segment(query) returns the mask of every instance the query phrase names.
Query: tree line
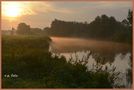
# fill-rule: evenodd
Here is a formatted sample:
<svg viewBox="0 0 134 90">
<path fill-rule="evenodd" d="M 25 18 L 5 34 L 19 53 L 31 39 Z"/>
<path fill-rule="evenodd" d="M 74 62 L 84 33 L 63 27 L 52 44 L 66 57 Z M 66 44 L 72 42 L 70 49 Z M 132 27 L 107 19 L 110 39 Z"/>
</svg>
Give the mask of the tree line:
<svg viewBox="0 0 134 90">
<path fill-rule="evenodd" d="M 107 40 L 119 42 L 131 43 L 132 39 L 132 11 L 130 10 L 129 9 L 127 18 L 121 21 L 121 22 L 116 20 L 113 16 L 109 17 L 108 16 L 104 14 L 100 16 L 97 16 L 91 23 L 83 22 L 85 23 L 79 22 L 71 22 L 63 21 L 56 19 L 53 21 L 52 22 L 50 27 L 46 27 L 42 30 L 39 28 L 30 28 L 30 26 L 25 24 L 26 23 L 20 23 L 17 28 L 17 32 L 20 34 L 30 34 L 28 33 L 35 34 L 41 34 L 51 36 L 71 37 L 88 38 L 98 39 L 103 40 Z"/>
</svg>

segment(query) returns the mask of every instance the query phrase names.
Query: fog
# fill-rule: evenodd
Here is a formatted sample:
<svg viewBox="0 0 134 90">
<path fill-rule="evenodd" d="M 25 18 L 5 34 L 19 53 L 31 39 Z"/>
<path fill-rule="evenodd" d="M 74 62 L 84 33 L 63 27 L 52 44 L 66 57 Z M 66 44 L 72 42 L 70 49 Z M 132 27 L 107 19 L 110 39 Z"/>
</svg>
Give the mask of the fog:
<svg viewBox="0 0 134 90">
<path fill-rule="evenodd" d="M 58 37 L 51 37 L 52 41 L 51 46 L 52 51 L 58 53 L 64 53 L 71 52 L 84 51 L 91 50 L 89 51 L 96 52 L 106 54 L 111 54 L 115 53 L 113 54 L 122 53 L 126 53 L 131 51 L 131 45 L 127 44 L 114 42 L 110 41 L 105 41 L 90 39 L 86 39 L 74 38 Z"/>
<path fill-rule="evenodd" d="M 101 57 L 105 57 L 106 59 L 99 61 L 102 65 L 103 63 L 103 67 L 108 66 L 109 68 L 116 67 L 116 71 L 119 72 L 120 72 L 119 79 L 113 83 L 118 83 L 120 85 L 124 85 L 129 88 L 131 87 L 131 85 L 127 80 L 127 78 L 130 76 L 126 76 L 127 74 L 127 70 L 130 69 L 131 69 L 130 63 L 131 61 L 131 45 L 127 44 L 114 42 L 110 41 L 105 41 L 89 39 L 72 38 L 58 37 L 51 37 L 52 41 L 51 46 L 51 50 L 53 53 L 58 55 L 61 56 L 63 55 L 68 60 L 71 58 L 73 58 L 73 60 L 75 60 L 77 55 L 78 57 L 77 59 L 81 60 L 82 58 L 87 56 L 89 52 L 92 52 L 101 54 Z M 94 55 L 92 54 L 88 59 L 88 61 L 87 66 L 89 70 L 93 68 L 92 67 L 96 62 Z"/>
</svg>

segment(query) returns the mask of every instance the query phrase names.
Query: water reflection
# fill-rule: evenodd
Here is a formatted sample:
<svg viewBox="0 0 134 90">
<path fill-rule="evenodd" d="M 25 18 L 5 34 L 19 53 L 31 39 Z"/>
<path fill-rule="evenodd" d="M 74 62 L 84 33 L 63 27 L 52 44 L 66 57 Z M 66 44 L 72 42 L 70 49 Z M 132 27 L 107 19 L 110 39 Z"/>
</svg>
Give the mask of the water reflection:
<svg viewBox="0 0 134 90">
<path fill-rule="evenodd" d="M 78 52 L 62 53 L 52 53 L 55 54 L 59 56 L 66 56 L 64 57 L 68 60 L 70 60 L 70 58 L 75 61 L 76 60 L 84 60 L 88 58 L 87 63 L 88 70 L 90 70 L 94 67 L 92 66 L 97 64 L 95 63 L 99 63 L 104 66 L 103 67 L 103 68 L 107 67 L 109 68 L 113 68 L 113 67 L 117 68 L 115 70 L 116 72 L 120 72 L 119 78 L 121 79 L 117 79 L 119 80 L 114 82 L 121 85 L 124 85 L 126 87 L 131 87 L 130 79 L 129 80 L 129 81 L 128 83 L 128 78 L 131 78 L 130 77 L 130 75 L 127 75 L 129 69 L 131 72 L 131 64 L 130 66 L 131 58 L 131 53 L 127 53 L 125 54 L 119 53 L 115 55 L 105 55 L 97 53 L 93 53 L 90 51 L 78 51 Z"/>
<path fill-rule="evenodd" d="M 74 61 L 77 60 L 85 60 L 87 63 L 88 70 L 92 69 L 94 65 L 95 65 L 98 63 L 104 66 L 103 67 L 103 68 L 108 67 L 108 68 L 112 68 L 114 67 L 116 68 L 115 71 L 120 73 L 118 81 L 115 81 L 115 83 L 117 83 L 126 87 L 131 87 L 132 83 L 132 61 L 131 52 L 130 54 L 132 47 L 131 49 L 131 45 L 122 43 L 112 42 L 108 41 L 104 41 L 89 39 L 70 38 L 69 38 L 51 37 L 52 41 L 51 45 L 50 46 L 50 50 L 55 56 L 55 54 L 59 56 L 66 56 L 64 57 L 68 60 L 73 59 Z"/>
</svg>

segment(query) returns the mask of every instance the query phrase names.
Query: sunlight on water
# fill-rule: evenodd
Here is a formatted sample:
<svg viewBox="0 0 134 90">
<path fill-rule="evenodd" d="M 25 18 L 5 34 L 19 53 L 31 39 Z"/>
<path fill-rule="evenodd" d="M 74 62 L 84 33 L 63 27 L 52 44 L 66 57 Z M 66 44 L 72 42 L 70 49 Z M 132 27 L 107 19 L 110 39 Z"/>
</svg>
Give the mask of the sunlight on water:
<svg viewBox="0 0 134 90">
<path fill-rule="evenodd" d="M 75 61 L 76 60 L 87 60 L 87 66 L 88 70 L 91 70 L 96 63 L 98 62 L 102 64 L 104 69 L 106 66 L 110 69 L 114 67 L 116 67 L 115 72 L 120 72 L 119 77 L 120 79 L 117 81 L 114 82 L 120 85 L 124 85 L 126 87 L 131 87 L 131 85 L 128 81 L 127 78 L 131 76 L 127 76 L 128 70 L 129 69 L 131 70 L 132 68 L 131 63 L 131 54 L 130 52 L 131 48 L 130 48 L 131 46 L 120 43 L 111 42 L 107 41 L 101 41 L 93 40 L 89 39 L 89 40 L 84 39 L 72 38 L 64 38 L 52 37 L 53 42 L 51 44 L 49 50 L 51 52 L 55 55 L 55 54 L 59 56 L 65 56 L 65 57 L 68 61 L 70 58 Z M 98 59 L 98 57 L 101 57 L 101 59 Z M 91 53 L 90 55 L 88 54 Z"/>
<path fill-rule="evenodd" d="M 114 82 L 117 83 L 121 85 L 125 85 L 125 87 L 130 87 L 130 85 L 128 85 L 127 81 L 126 72 L 127 74 L 127 69 L 131 68 L 129 64 L 130 62 L 130 58 L 131 54 L 129 53 L 124 54 L 118 53 L 120 54 L 116 54 L 114 58 L 114 61 L 111 63 L 110 64 L 107 60 L 105 64 L 103 64 L 103 67 L 108 66 L 108 68 L 112 68 L 113 66 L 116 67 L 116 71 L 115 69 L 116 72 L 120 72 L 119 78 L 121 78 L 117 81 Z M 89 51 L 84 52 L 86 51 L 78 51 L 80 52 L 68 53 L 60 53 L 55 55 L 63 56 L 61 55 L 65 56 L 65 57 L 68 61 L 71 57 L 73 60 L 77 60 L 75 59 L 79 60 L 83 60 L 81 59 L 85 57 L 86 59 L 87 55 L 91 52 Z M 92 55 L 90 55 L 88 59 L 88 63 L 87 64 L 88 70 L 92 69 L 93 65 L 96 64 L 96 60 L 94 59 Z"/>
<path fill-rule="evenodd" d="M 122 54 L 117 54 L 113 63 L 113 66 L 114 64 L 117 68 L 118 66 L 117 70 L 122 72 L 123 73 L 127 72 L 126 71 L 126 69 L 130 68 L 129 61 L 130 63 L 130 58 L 131 54 L 129 53 L 128 53 L 124 55 Z"/>
</svg>

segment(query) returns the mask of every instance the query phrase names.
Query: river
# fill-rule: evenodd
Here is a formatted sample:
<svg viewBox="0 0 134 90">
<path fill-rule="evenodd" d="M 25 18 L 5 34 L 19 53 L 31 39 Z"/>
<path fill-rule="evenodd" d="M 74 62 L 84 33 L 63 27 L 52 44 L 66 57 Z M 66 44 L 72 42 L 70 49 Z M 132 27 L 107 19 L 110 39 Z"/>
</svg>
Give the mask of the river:
<svg viewBox="0 0 134 90">
<path fill-rule="evenodd" d="M 76 59 L 76 55 L 80 61 L 83 57 L 85 57 L 90 53 L 92 52 L 93 53 L 88 59 L 88 61 L 87 66 L 89 70 L 91 69 L 94 64 L 96 64 L 97 61 L 96 60 L 97 55 L 105 58 L 105 60 L 98 61 L 104 66 L 102 67 L 108 66 L 109 68 L 114 67 L 116 67 L 116 72 L 121 72 L 121 74 L 119 75 L 121 79 L 119 82 L 119 80 L 115 82 L 121 85 L 125 85 L 126 88 L 131 87 L 131 83 L 126 79 L 130 76 L 126 76 L 128 69 L 131 69 L 131 45 L 127 44 L 114 42 L 108 41 L 104 41 L 89 39 L 72 38 L 58 37 L 51 37 L 52 41 L 52 42 L 50 46 L 50 50 L 51 52 L 60 56 L 65 56 L 67 60 L 72 57 L 74 61 Z"/>
</svg>

